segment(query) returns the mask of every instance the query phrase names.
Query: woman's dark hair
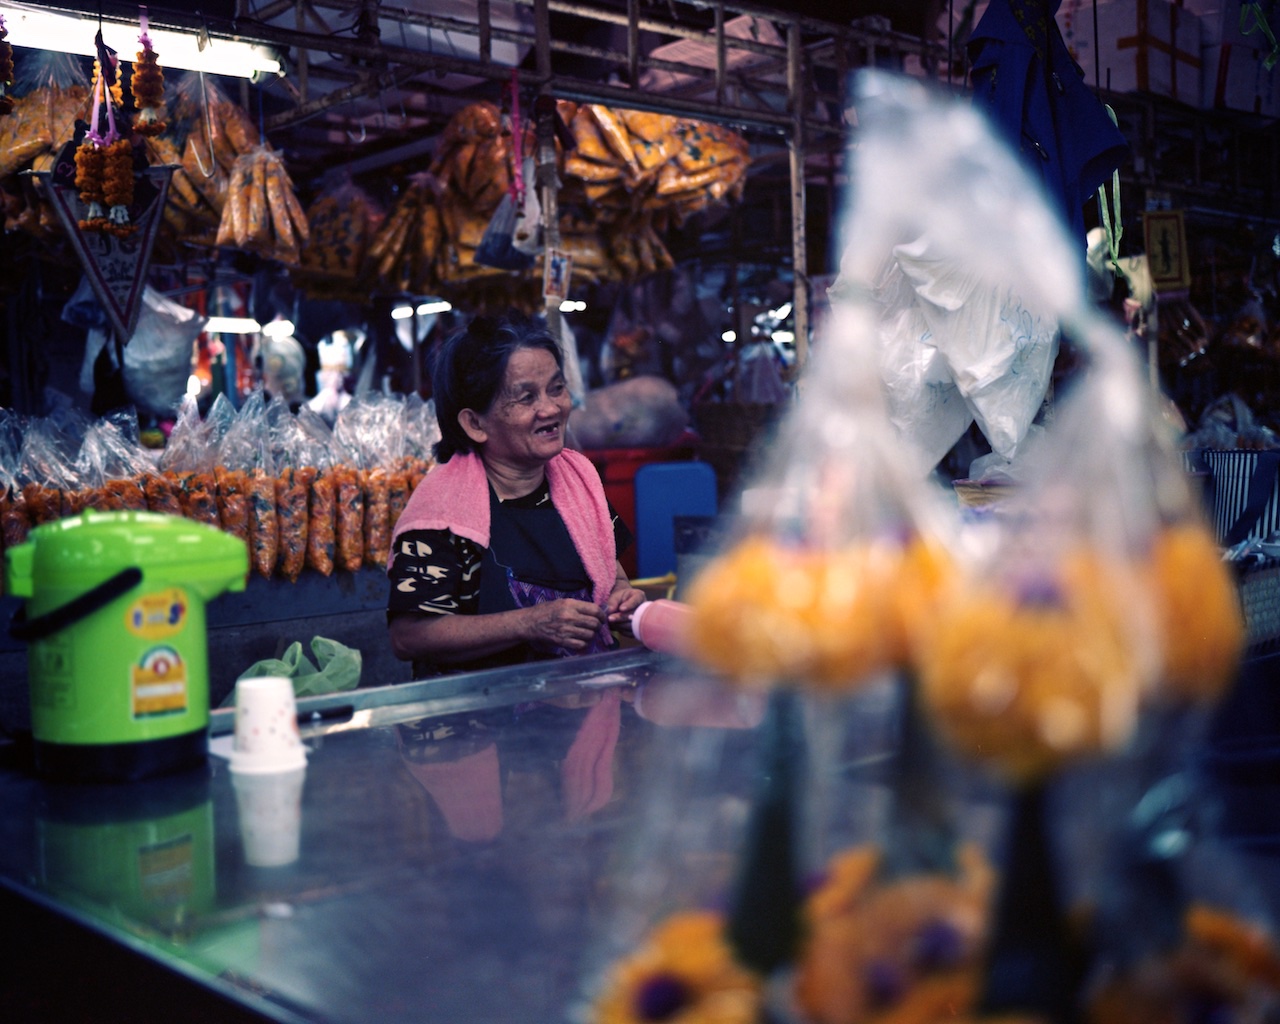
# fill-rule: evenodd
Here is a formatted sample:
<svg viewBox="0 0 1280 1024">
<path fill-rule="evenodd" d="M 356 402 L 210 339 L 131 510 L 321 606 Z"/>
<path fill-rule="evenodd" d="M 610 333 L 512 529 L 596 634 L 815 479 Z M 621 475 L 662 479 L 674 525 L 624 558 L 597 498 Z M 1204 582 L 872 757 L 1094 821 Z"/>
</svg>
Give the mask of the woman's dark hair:
<svg viewBox="0 0 1280 1024">
<path fill-rule="evenodd" d="M 447 462 L 454 454 L 472 452 L 475 446 L 458 421 L 459 412 L 468 408 L 480 413 L 488 412 L 502 384 L 511 355 L 520 349 L 544 349 L 553 355 L 558 366 L 563 370 L 563 357 L 559 344 L 549 332 L 543 319 L 512 312 L 501 317 L 479 316 L 444 342 L 434 360 L 431 377 L 434 403 L 442 438 L 433 446 L 437 462 Z"/>
</svg>

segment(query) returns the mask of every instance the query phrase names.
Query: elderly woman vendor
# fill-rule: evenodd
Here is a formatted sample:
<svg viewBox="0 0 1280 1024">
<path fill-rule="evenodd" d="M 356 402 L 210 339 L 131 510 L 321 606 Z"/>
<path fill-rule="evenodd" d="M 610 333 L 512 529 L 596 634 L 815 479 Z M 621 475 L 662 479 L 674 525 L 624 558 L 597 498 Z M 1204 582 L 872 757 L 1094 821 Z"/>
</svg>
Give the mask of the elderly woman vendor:
<svg viewBox="0 0 1280 1024">
<path fill-rule="evenodd" d="M 609 626 L 626 624 L 645 595 L 630 585 L 617 557 L 632 537 L 608 504 L 596 467 L 583 455 L 564 447 L 571 402 L 560 349 L 540 320 L 479 317 L 443 344 L 431 374 L 441 438 L 434 449 L 438 463 L 417 487 L 394 529 L 390 563 L 389 634 L 396 657 L 414 662 L 414 678 L 605 650 L 615 644 Z"/>
</svg>

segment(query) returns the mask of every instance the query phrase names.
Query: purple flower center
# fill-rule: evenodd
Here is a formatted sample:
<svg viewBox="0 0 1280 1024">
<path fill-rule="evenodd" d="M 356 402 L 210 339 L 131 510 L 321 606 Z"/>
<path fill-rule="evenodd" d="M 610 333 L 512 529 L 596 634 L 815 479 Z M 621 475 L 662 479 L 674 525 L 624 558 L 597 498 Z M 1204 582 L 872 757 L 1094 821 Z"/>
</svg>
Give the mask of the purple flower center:
<svg viewBox="0 0 1280 1024">
<path fill-rule="evenodd" d="M 657 1022 L 669 1020 L 691 1001 L 692 995 L 688 985 L 679 978 L 671 974 L 661 973 L 651 977 L 640 986 L 636 993 L 636 1008 L 639 1019 L 644 1021 Z"/>
<path fill-rule="evenodd" d="M 947 921 L 936 919 L 925 924 L 918 933 L 915 940 L 914 959 L 917 966 L 923 970 L 945 970 L 959 966 L 963 959 L 964 947 L 961 933 Z"/>
<path fill-rule="evenodd" d="M 866 969 L 865 978 L 870 1006 L 885 1007 L 899 1000 L 906 991 L 907 980 L 903 971 L 898 965 L 886 960 L 878 960 L 870 963 Z"/>
<path fill-rule="evenodd" d="M 1025 607 L 1053 609 L 1062 607 L 1065 602 L 1063 591 L 1055 580 L 1045 577 L 1032 577 L 1021 581 L 1016 588 L 1015 595 L 1019 605 Z"/>
<path fill-rule="evenodd" d="M 826 886 L 830 880 L 830 873 L 825 871 L 810 872 L 802 879 L 800 884 L 801 892 L 806 898 L 811 896 Z"/>
</svg>

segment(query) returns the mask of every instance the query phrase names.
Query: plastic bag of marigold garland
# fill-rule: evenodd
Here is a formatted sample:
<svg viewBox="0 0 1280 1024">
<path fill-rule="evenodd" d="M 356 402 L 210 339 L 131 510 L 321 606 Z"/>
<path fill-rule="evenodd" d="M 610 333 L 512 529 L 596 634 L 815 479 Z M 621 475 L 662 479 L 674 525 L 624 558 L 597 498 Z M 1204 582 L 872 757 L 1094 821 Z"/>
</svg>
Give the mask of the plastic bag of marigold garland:
<svg viewBox="0 0 1280 1024">
<path fill-rule="evenodd" d="M 959 261 L 991 287 L 1006 290 L 1023 308 L 1056 318 L 1083 356 L 1084 368 L 1059 404 L 1030 468 L 1003 513 L 970 532 L 927 629 L 915 632 L 912 665 L 922 712 L 953 753 L 994 770 L 1010 794 L 1004 853 L 978 1007 L 985 1012 L 1036 1012 L 1055 1018 L 1079 996 L 1080 962 L 1065 916 L 1049 829 L 1050 785 L 1070 766 L 1115 753 L 1132 740 L 1143 708 L 1158 693 L 1200 697 L 1219 689 L 1239 648 L 1228 599 L 1216 615 L 1225 621 L 1199 665 L 1181 667 L 1168 622 L 1177 617 L 1172 566 L 1214 563 L 1192 544 L 1176 544 L 1197 526 L 1194 506 L 1175 474 L 1172 450 L 1160 437 L 1158 409 L 1135 354 L 1120 329 L 1088 303 L 1075 245 L 1020 167 L 969 110 L 929 103 L 919 86 L 881 81 L 877 100 L 860 108 L 866 135 L 859 152 L 862 187 L 924 183 L 913 209 L 869 208 L 861 234 L 890 242 L 924 233 L 938 257 Z M 841 273 L 849 289 L 873 280 L 878 268 L 875 244 L 848 248 Z"/>
<path fill-rule="evenodd" d="M 103 419 L 94 422 L 87 432 L 77 457 L 77 466 L 82 483 L 90 492 L 84 496 L 84 506 L 101 510 L 147 510 L 146 496 L 141 483 L 141 477 L 155 466 L 149 455 L 138 445 L 130 445 L 113 422 Z"/>
<path fill-rule="evenodd" d="M 90 420 L 75 410 L 68 416 L 56 410 L 48 416 L 30 420 L 24 426 L 18 464 L 17 481 L 22 490 L 31 524 L 37 526 L 83 511 L 79 496 L 80 477 L 74 465 L 82 438 Z"/>
<path fill-rule="evenodd" d="M 275 492 L 276 468 L 271 447 L 264 393 L 258 388 L 246 398 L 218 445 L 216 473 L 223 514 L 223 528 L 244 540 L 249 550 L 251 567 L 261 576 L 269 578 L 274 574 L 279 556 L 279 526 Z"/>
<path fill-rule="evenodd" d="M 1077 758 L 1104 755 L 1129 743 L 1143 715 L 1176 706 L 1212 704 L 1233 678 L 1245 638 L 1238 597 L 1178 461 L 1174 443 L 1134 352 L 1111 322 L 1084 314 L 1071 325 L 1074 339 L 1090 361 L 1082 377 L 1062 401 L 1041 451 L 1042 460 L 1029 474 L 985 552 L 958 568 L 962 581 L 941 606 L 933 631 L 920 637 L 916 661 L 923 699 L 939 731 L 962 750 L 992 765 L 1016 785 L 1039 783 Z"/>
<path fill-rule="evenodd" d="M 692 608 L 689 645 L 692 658 L 750 690 L 781 686 L 833 695 L 848 694 L 882 681 L 908 663 L 908 633 L 927 619 L 934 595 L 947 573 L 952 519 L 926 475 L 930 468 L 912 459 L 888 420 L 876 366 L 876 310 L 856 297 L 850 301 L 833 300 L 799 398 L 781 422 L 769 453 L 742 495 L 743 512 L 718 551 L 690 583 L 686 597 Z"/>
</svg>

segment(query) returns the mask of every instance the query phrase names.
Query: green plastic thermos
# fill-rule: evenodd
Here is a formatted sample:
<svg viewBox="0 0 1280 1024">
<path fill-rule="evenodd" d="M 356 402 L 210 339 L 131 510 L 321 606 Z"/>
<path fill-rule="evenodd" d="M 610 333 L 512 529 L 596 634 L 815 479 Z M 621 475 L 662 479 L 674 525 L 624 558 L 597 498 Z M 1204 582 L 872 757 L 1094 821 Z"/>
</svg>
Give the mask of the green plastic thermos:
<svg viewBox="0 0 1280 1024">
<path fill-rule="evenodd" d="M 249 566 L 245 542 L 216 528 L 179 517 L 138 511 L 86 512 L 33 528 L 26 542 L 4 552 L 8 592 L 27 601 L 10 623 L 11 636 L 27 642 L 33 744 L 36 770 L 42 775 L 72 781 L 128 781 L 194 766 L 207 758 L 210 713 L 205 603 L 224 592 L 244 590 Z"/>
</svg>

